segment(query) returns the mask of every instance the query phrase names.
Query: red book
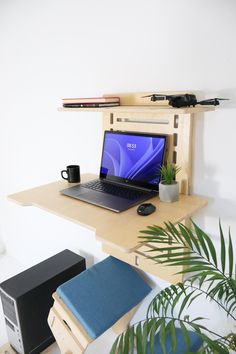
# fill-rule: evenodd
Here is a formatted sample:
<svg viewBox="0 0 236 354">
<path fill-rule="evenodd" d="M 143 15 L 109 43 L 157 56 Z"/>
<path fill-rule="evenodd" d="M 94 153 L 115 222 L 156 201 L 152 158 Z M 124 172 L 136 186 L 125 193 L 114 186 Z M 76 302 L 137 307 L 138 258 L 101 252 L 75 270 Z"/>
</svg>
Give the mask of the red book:
<svg viewBox="0 0 236 354">
<path fill-rule="evenodd" d="M 117 102 L 112 102 L 108 103 L 63 103 L 63 107 L 68 108 L 88 108 L 105 107 L 112 107 L 121 105 Z"/>
<path fill-rule="evenodd" d="M 118 97 L 93 97 L 89 98 L 64 98 L 62 99 L 63 105 L 66 104 L 84 104 L 88 103 L 95 104 L 101 103 L 99 104 L 106 103 L 120 103 L 120 98 Z"/>
</svg>

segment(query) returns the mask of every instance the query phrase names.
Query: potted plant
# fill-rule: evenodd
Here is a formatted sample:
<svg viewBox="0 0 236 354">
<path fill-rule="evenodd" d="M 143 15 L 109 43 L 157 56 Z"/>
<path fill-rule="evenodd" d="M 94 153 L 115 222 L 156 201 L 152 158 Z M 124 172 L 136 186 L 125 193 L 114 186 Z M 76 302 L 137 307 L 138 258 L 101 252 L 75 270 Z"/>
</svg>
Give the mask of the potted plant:
<svg viewBox="0 0 236 354">
<path fill-rule="evenodd" d="M 159 173 L 161 177 L 161 180 L 159 184 L 159 196 L 161 201 L 164 202 L 174 202 L 178 200 L 179 198 L 179 184 L 176 180 L 176 175 L 181 169 L 182 168 L 172 163 L 167 163 L 167 165 L 162 165 Z"/>
<path fill-rule="evenodd" d="M 181 351 L 181 354 L 190 353 L 190 345 L 189 330 L 193 331 L 202 339 L 202 347 L 196 352 L 203 354 L 223 354 L 236 353 L 236 334 L 235 330 L 236 316 L 236 267 L 234 251 L 230 230 L 226 239 L 220 223 L 219 225 L 220 245 L 219 256 L 211 238 L 199 226 L 192 222 L 192 227 L 188 227 L 181 223 L 176 226 L 170 223 L 165 223 L 165 227 L 153 226 L 148 226 L 147 230 L 141 231 L 142 243 L 150 242 L 157 245 L 152 251 L 151 258 L 166 266 L 184 265 L 183 269 L 180 273 L 188 275 L 187 279 L 175 285 L 170 285 L 157 294 L 150 303 L 145 319 L 129 327 L 127 331 L 118 337 L 109 354 L 122 353 L 133 353 L 135 346 L 137 354 L 157 354 L 154 350 L 154 344 L 157 333 L 159 336 L 162 353 L 167 353 L 166 342 L 170 338 L 171 353 L 176 353 L 176 341 L 177 329 L 182 332 L 188 349 Z M 217 304 L 220 310 L 227 315 L 228 319 L 232 321 L 232 330 L 227 333 L 222 327 L 220 333 L 216 333 L 214 329 L 202 322 L 208 319 L 201 317 L 191 316 L 188 311 L 192 304 L 198 298 L 204 298 Z"/>
</svg>

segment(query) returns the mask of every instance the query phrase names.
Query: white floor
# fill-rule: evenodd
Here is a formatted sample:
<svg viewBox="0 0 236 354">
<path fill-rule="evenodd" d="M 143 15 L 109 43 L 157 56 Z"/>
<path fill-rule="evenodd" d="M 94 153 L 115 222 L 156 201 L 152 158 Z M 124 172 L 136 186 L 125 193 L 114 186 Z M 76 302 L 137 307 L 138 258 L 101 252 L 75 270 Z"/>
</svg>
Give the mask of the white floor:
<svg viewBox="0 0 236 354">
<path fill-rule="evenodd" d="M 228 331 L 232 326 L 232 324 L 227 317 L 218 310 L 217 306 L 213 303 L 209 303 L 204 299 L 199 299 L 199 301 L 194 302 L 194 306 L 191 307 L 191 311 L 189 314 L 196 317 L 201 316 L 209 319 L 204 324 L 213 330 L 223 333 Z M 0 254 L 0 283 L 5 280 L 14 275 L 24 270 L 24 267 L 15 259 L 6 254 Z M 86 354 L 108 354 L 113 343 L 116 337 L 114 333 L 110 330 L 100 337 L 89 346 L 86 351 Z M 140 320 L 145 318 L 145 315 L 147 307 L 154 295 L 159 291 L 160 291 L 160 287 L 157 285 L 153 291 L 149 295 L 146 299 L 133 318 L 132 323 L 135 323 Z M 5 326 L 4 318 L 2 310 L 2 306 L 0 304 L 0 347 L 8 341 Z M 55 345 L 52 352 L 49 354 L 58 354 L 60 353 L 56 345 Z M 152 280 L 157 284 L 161 284 L 157 279 L 152 277 Z M 161 286 L 165 286 L 167 284 L 162 283 Z"/>
</svg>

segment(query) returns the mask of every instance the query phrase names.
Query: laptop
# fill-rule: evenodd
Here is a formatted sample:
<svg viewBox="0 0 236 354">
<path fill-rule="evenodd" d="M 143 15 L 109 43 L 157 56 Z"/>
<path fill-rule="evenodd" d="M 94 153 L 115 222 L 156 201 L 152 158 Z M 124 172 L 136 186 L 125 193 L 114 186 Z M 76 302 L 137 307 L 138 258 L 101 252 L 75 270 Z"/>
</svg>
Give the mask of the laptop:
<svg viewBox="0 0 236 354">
<path fill-rule="evenodd" d="M 61 190 L 61 194 L 111 210 L 115 212 L 121 212 L 146 200 L 158 194 L 159 185 L 160 179 L 159 170 L 164 161 L 165 152 L 167 143 L 167 136 L 157 134 L 117 131 L 104 131 L 104 138 L 99 178 L 94 180 Z"/>
</svg>

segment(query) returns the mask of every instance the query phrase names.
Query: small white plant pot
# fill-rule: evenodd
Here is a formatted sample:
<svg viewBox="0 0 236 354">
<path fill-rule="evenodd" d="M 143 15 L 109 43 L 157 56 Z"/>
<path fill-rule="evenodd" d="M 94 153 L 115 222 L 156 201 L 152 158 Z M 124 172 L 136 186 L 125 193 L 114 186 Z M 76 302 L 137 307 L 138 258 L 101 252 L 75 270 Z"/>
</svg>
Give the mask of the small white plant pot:
<svg viewBox="0 0 236 354">
<path fill-rule="evenodd" d="M 179 184 L 176 180 L 174 183 L 169 185 L 165 184 L 162 182 L 159 183 L 159 195 L 160 201 L 165 202 L 173 202 L 178 201 L 179 197 Z"/>
</svg>

